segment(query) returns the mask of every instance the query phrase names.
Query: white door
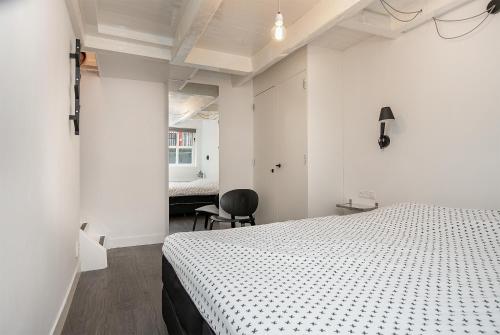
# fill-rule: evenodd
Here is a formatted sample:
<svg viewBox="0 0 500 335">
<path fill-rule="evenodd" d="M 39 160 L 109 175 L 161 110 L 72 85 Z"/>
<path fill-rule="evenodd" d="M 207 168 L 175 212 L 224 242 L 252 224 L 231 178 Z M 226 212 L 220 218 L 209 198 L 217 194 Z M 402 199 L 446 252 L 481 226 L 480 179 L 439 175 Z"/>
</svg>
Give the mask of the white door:
<svg viewBox="0 0 500 335">
<path fill-rule="evenodd" d="M 254 180 L 255 188 L 260 197 L 259 206 L 256 216 L 259 224 L 294 219 L 306 218 L 307 212 L 307 164 L 306 160 L 307 148 L 307 99 L 304 85 L 305 71 L 276 86 L 271 88 L 255 97 L 254 130 L 254 149 L 255 157 Z"/>
<path fill-rule="evenodd" d="M 276 176 L 278 180 L 280 196 L 278 198 L 278 219 L 281 221 L 292 219 L 301 219 L 307 217 L 307 98 L 305 86 L 306 73 L 302 72 L 284 82 L 278 86 L 278 112 L 280 120 L 280 130 L 278 145 L 278 152 L 276 164 L 280 164 L 282 168 L 278 168 Z"/>
<path fill-rule="evenodd" d="M 273 87 L 255 97 L 254 105 L 254 187 L 259 196 L 259 205 L 256 214 L 256 220 L 258 224 L 263 224 L 277 221 L 277 216 L 278 198 L 276 172 L 273 168 L 277 153 L 277 145 L 278 140 L 276 131 L 279 126 L 278 122 L 277 105 L 277 89 Z"/>
</svg>

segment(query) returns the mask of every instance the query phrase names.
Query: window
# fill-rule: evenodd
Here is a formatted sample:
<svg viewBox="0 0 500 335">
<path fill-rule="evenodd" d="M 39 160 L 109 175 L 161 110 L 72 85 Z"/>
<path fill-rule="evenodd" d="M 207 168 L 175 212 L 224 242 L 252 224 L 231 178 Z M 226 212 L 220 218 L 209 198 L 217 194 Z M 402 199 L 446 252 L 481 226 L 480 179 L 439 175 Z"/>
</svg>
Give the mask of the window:
<svg viewBox="0 0 500 335">
<path fill-rule="evenodd" d="M 195 141 L 196 129 L 180 128 L 170 128 L 169 131 L 168 141 L 169 149 L 169 165 L 191 165 L 195 164 L 194 159 Z"/>
</svg>

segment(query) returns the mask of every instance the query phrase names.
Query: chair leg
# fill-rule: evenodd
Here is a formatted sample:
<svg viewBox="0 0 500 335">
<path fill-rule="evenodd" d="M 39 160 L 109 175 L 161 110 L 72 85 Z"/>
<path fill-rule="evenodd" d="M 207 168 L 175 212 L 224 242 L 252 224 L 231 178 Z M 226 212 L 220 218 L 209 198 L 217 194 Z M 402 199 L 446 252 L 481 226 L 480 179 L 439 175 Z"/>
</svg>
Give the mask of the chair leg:
<svg viewBox="0 0 500 335">
<path fill-rule="evenodd" d="M 233 215 L 231 215 L 232 222 L 231 223 L 231 228 L 235 228 L 235 224 L 234 219 L 235 221 L 235 216 Z"/>
<path fill-rule="evenodd" d="M 193 227 L 193 229 L 191 230 L 195 231 L 198 217 L 198 213 L 196 213 L 195 216 Z"/>
<path fill-rule="evenodd" d="M 205 216 L 205 225 L 204 223 L 205 231 L 208 227 L 209 216 L 211 215 L 207 214 Z"/>
<path fill-rule="evenodd" d="M 209 230 L 213 230 L 213 225 L 215 221 L 214 220 L 210 220 L 210 225 Z"/>
<path fill-rule="evenodd" d="M 252 214 L 251 216 L 250 214 L 250 220 L 251 226 L 255 226 L 255 219 Z"/>
</svg>

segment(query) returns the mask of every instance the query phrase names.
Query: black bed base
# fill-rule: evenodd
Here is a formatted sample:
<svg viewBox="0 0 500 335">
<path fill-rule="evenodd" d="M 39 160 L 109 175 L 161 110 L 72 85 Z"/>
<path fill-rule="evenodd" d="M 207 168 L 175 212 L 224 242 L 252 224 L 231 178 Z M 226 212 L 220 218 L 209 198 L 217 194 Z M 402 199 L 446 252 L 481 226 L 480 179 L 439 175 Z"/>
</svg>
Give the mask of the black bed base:
<svg viewBox="0 0 500 335">
<path fill-rule="evenodd" d="M 163 283 L 162 296 L 162 312 L 163 318 L 168 330 L 168 335 L 216 335 L 203 318 L 187 293 L 181 284 L 172 266 L 162 254 L 162 279 Z"/>
<path fill-rule="evenodd" d="M 203 195 L 187 196 L 169 197 L 169 215 L 171 216 L 188 215 L 195 214 L 195 209 L 203 206 L 210 205 L 218 205 L 219 199 L 219 194 L 215 195 Z"/>
</svg>

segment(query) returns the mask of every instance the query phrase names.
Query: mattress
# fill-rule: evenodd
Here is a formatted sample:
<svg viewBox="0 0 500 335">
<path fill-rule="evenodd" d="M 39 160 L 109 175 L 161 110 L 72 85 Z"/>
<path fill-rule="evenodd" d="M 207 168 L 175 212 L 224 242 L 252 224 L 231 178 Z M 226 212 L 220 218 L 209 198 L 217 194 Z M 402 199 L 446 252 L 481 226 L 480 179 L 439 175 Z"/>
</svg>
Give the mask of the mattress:
<svg viewBox="0 0 500 335">
<path fill-rule="evenodd" d="M 162 295 L 162 315 L 168 331 L 168 335 L 214 335 L 213 331 L 200 314 L 187 293 L 182 286 L 172 267 L 164 257 L 162 257 L 162 280 L 163 284 Z"/>
<path fill-rule="evenodd" d="M 183 287 L 206 322 L 216 334 L 433 334 L 441 333 L 470 334 L 500 334 L 500 211 L 456 209 L 408 203 L 384 208 L 363 214 L 309 219 L 227 230 L 175 234 L 166 238 L 163 248 L 164 256 L 172 266 Z"/>
<path fill-rule="evenodd" d="M 204 179 L 198 179 L 193 181 L 187 182 L 169 182 L 169 197 L 189 196 L 204 195 L 214 195 L 218 194 L 219 190 L 219 186 L 217 181 Z"/>
</svg>

